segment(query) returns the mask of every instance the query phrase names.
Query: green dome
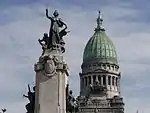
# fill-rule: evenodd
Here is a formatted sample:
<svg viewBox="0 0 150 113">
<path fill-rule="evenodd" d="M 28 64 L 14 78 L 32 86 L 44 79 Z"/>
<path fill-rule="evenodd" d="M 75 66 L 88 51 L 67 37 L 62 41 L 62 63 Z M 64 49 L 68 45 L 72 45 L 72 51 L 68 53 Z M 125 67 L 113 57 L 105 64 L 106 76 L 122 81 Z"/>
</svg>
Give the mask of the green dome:
<svg viewBox="0 0 150 113">
<path fill-rule="evenodd" d="M 98 26 L 95 30 L 95 32 L 93 36 L 91 37 L 86 45 L 85 50 L 84 48 L 83 62 L 95 61 L 101 63 L 106 63 L 117 64 L 115 65 L 119 64 L 117 62 L 117 57 L 115 47 L 111 40 L 110 39 L 106 34 L 104 28 L 100 25 L 102 24 L 102 20 L 99 15 L 97 20 Z"/>
</svg>

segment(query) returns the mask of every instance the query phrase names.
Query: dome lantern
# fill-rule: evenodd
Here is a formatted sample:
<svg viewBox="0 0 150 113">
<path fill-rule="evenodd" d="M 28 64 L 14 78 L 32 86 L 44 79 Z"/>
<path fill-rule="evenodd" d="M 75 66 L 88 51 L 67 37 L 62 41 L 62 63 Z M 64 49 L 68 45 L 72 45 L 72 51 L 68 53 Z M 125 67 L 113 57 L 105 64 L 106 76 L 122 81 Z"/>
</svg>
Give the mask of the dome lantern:
<svg viewBox="0 0 150 113">
<path fill-rule="evenodd" d="M 118 65 L 116 52 L 115 47 L 113 43 L 110 39 L 105 32 L 105 30 L 103 26 L 102 25 L 103 20 L 101 15 L 100 10 L 98 15 L 97 22 L 97 27 L 95 28 L 95 32 L 91 38 L 90 38 L 85 47 L 84 52 L 83 59 L 83 63 L 95 62 L 104 63 L 108 63 Z"/>
<path fill-rule="evenodd" d="M 102 17 L 100 10 L 98 15 L 97 22 L 97 29 L 96 27 L 95 31 L 98 30 L 105 30 L 103 26 L 102 25 L 103 20 Z"/>
</svg>

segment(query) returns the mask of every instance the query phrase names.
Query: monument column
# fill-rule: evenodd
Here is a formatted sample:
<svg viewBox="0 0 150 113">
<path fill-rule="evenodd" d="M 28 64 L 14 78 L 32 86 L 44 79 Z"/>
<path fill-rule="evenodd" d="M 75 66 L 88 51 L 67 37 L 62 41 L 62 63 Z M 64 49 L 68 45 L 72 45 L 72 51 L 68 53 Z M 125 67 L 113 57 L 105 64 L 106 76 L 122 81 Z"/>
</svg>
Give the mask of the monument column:
<svg viewBox="0 0 150 113">
<path fill-rule="evenodd" d="M 47 33 L 44 33 L 44 35 L 43 39 L 39 40 L 41 39 L 38 40 L 41 45 L 43 50 L 42 54 L 39 58 L 38 62 L 35 65 L 34 69 L 36 73 L 36 85 L 35 104 L 34 113 L 66 113 L 66 88 L 68 72 L 68 67 L 63 58 L 63 54 L 65 51 L 64 45 L 65 43 L 63 39 L 63 35 L 64 36 L 69 32 L 65 31 L 67 29 L 67 25 L 60 19 L 58 19 L 58 17 L 59 15 L 57 10 L 54 11 L 53 16 L 53 17 L 48 16 L 48 11 L 46 8 L 46 17 L 52 21 L 49 33 L 49 37 Z M 61 27 L 61 29 L 64 25 L 64 30 L 63 28 L 60 32 L 59 30 L 59 27 Z"/>
<path fill-rule="evenodd" d="M 62 56 L 59 54 L 55 54 L 51 53 L 48 57 L 51 58 L 49 57 L 53 58 L 48 60 L 47 61 L 44 65 L 43 67 L 42 62 L 38 62 L 35 66 L 36 76 L 36 100 L 35 109 L 35 113 L 47 113 L 51 112 L 58 113 L 65 113 L 66 109 L 66 96 L 65 92 L 67 81 L 66 81 L 67 79 L 66 78 L 68 75 L 66 64 L 63 61 L 63 56 Z M 56 64 L 54 63 L 55 57 L 58 60 Z"/>
</svg>

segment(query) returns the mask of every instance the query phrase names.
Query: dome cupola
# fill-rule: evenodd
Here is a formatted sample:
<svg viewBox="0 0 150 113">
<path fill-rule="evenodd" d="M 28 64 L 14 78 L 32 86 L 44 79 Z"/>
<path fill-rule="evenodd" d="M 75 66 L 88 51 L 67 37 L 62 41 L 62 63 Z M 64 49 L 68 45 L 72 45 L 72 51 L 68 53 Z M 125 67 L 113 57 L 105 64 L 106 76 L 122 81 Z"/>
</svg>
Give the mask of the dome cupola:
<svg viewBox="0 0 150 113">
<path fill-rule="evenodd" d="M 90 38 L 85 47 L 83 57 L 83 63 L 92 62 L 104 63 L 108 63 L 118 65 L 116 52 L 115 47 L 113 43 L 110 39 L 105 32 L 105 30 L 103 26 L 102 25 L 103 20 L 99 10 L 99 14 L 97 20 L 97 27 L 95 28 L 95 32 L 93 36 Z"/>
</svg>

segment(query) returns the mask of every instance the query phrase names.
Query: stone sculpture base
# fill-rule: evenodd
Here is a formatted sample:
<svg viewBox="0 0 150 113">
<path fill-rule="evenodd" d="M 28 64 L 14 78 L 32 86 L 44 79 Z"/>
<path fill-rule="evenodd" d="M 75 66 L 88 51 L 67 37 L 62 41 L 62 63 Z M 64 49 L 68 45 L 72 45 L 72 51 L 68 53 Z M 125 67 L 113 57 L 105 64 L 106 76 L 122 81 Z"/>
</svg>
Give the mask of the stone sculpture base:
<svg viewBox="0 0 150 113">
<path fill-rule="evenodd" d="M 66 65 L 63 61 L 63 57 L 60 52 L 55 50 L 53 51 L 47 52 L 47 54 L 44 54 L 40 59 L 45 58 L 43 57 L 47 56 L 52 59 L 44 63 L 39 61 L 35 66 L 36 76 L 36 91 L 35 108 L 35 113 L 65 113 L 66 111 L 66 90 L 65 92 L 67 81 L 67 74 L 68 76 Z M 56 72 L 52 74 L 50 72 Z M 48 72 L 50 73 L 45 73 Z"/>
</svg>

